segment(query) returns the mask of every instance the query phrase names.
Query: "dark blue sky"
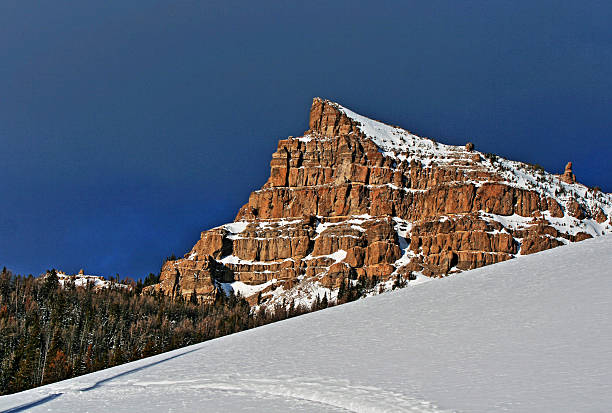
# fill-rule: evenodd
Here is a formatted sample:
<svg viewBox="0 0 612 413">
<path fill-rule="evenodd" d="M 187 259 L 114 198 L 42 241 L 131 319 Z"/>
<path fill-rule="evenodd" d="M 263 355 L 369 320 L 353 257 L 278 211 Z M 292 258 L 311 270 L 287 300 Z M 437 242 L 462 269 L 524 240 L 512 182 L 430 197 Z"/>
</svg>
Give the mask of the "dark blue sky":
<svg viewBox="0 0 612 413">
<path fill-rule="evenodd" d="M 304 132 L 312 96 L 333 99 L 358 112 L 455 145 L 472 140 L 480 150 L 543 165 L 548 171 L 559 172 L 570 159 L 580 182 L 612 192 L 612 4 L 608 1 L 439 1 L 405 2 L 313 1 L 306 2 L 154 1 L 39 2 L 3 0 L 0 4 L 0 263 L 18 272 L 38 274 L 48 268 L 136 277 L 158 270 L 165 255 L 185 253 L 197 239 L 200 231 L 232 220 L 250 192 L 263 184 L 268 176 L 270 156 L 279 138 Z"/>
</svg>

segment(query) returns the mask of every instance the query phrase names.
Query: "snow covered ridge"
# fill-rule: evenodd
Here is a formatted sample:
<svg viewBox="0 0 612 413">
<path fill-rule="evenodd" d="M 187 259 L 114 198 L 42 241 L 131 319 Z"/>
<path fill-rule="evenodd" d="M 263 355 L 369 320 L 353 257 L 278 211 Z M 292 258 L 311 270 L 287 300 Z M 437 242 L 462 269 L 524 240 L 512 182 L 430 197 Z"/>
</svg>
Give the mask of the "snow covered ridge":
<svg viewBox="0 0 612 413">
<path fill-rule="evenodd" d="M 0 397 L 0 411 L 9 412 L 182 412 L 202 411 L 219 412 L 392 412 L 549 413 L 608 412 L 612 403 L 612 331 L 609 327 L 612 310 L 612 237 L 605 236 L 467 272 L 460 276 L 440 280 L 301 316 L 16 394 Z"/>
<path fill-rule="evenodd" d="M 482 160 L 480 164 L 491 172 L 500 174 L 503 179 L 499 183 L 526 190 L 533 190 L 553 199 L 563 206 L 575 201 L 593 217 L 600 215 L 601 217 L 612 216 L 612 194 L 602 192 L 597 189 L 593 189 L 577 182 L 565 182 L 560 175 L 551 174 L 539 167 L 521 162 L 509 160 L 492 154 L 486 154 L 461 146 L 448 145 L 415 135 L 404 129 L 373 120 L 358 114 L 334 102 L 325 100 L 325 103 L 334 106 L 357 124 L 362 133 L 376 144 L 384 156 L 407 162 L 415 160 L 426 166 L 433 164 L 454 166 L 460 168 L 465 168 L 464 164 L 457 164 L 457 160 L 472 158 L 476 155 Z M 578 228 L 592 236 L 600 235 L 612 232 L 612 221 L 598 222 L 594 219 L 588 219 L 583 225 L 576 219 L 567 216 L 560 220 L 552 219 L 553 227 L 564 232 L 570 231 L 576 233 Z M 485 180 L 474 184 L 480 185 L 489 181 Z"/>
<path fill-rule="evenodd" d="M 64 288 L 68 283 L 72 283 L 76 287 L 87 287 L 91 285 L 93 289 L 119 288 L 122 289 L 124 288 L 131 289 L 131 286 L 113 281 L 104 279 L 106 277 L 95 275 L 85 275 L 82 269 L 78 274 L 70 275 L 62 271 L 56 271 L 59 283 Z M 48 272 L 45 276 L 49 276 Z"/>
<path fill-rule="evenodd" d="M 588 187 L 577 182 L 571 183 L 563 182 L 558 175 L 549 173 L 538 167 L 521 162 L 513 161 L 491 154 L 486 154 L 460 146 L 442 144 L 430 139 L 417 136 L 404 129 L 373 120 L 358 114 L 334 102 L 324 101 L 334 106 L 352 120 L 358 123 L 358 127 L 364 135 L 371 139 L 380 149 L 385 156 L 402 161 L 408 161 L 417 160 L 426 166 L 433 163 L 440 164 L 452 164 L 459 159 L 477 155 L 481 156 L 484 161 L 482 165 L 491 171 L 500 173 L 504 179 L 501 183 L 523 189 L 539 191 L 563 204 L 569 200 L 576 199 L 594 211 L 599 208 L 608 216 L 612 211 L 612 195 Z"/>
</svg>

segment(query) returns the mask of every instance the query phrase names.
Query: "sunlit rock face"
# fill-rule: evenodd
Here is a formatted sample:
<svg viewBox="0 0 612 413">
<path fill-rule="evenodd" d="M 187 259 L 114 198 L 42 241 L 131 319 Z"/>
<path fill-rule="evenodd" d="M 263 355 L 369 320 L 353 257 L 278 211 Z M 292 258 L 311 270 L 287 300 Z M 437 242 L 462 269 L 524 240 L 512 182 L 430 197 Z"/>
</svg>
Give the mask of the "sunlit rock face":
<svg viewBox="0 0 612 413">
<path fill-rule="evenodd" d="M 399 278 L 409 280 L 420 276 L 437 277 L 498 262 L 611 232 L 612 196 L 576 183 L 570 162 L 562 175 L 549 174 L 539 167 L 477 152 L 472 144 L 452 146 L 414 135 L 406 130 L 366 118 L 330 101 L 314 98 L 310 113 L 309 130 L 300 136 L 280 140 L 270 163 L 270 177 L 261 189 L 254 191 L 233 222 L 202 232 L 200 240 L 182 259 L 166 262 L 162 268 L 160 284 L 150 287 L 165 294 L 210 301 L 221 291 L 241 293 L 253 306 L 295 300 L 307 305 L 323 293 L 332 298 L 343 280 L 366 279 L 382 291 Z"/>
</svg>

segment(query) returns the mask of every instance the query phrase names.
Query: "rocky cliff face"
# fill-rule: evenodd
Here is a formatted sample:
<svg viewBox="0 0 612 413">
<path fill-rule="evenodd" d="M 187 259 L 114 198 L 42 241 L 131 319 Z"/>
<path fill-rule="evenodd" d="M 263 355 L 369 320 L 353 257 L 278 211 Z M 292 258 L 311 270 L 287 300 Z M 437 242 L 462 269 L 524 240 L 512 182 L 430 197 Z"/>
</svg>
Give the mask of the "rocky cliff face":
<svg viewBox="0 0 612 413">
<path fill-rule="evenodd" d="M 210 300 L 219 290 L 239 292 L 255 305 L 290 299 L 307 304 L 323 293 L 332 298 L 343 280 L 365 277 L 384 291 L 398 278 L 437 277 L 494 263 L 612 232 L 612 196 L 577 184 L 569 162 L 562 176 L 549 174 L 537 167 L 477 152 L 472 144 L 461 147 L 446 145 L 361 116 L 333 102 L 315 98 L 311 107 L 309 129 L 303 136 L 279 140 L 277 151 L 272 156 L 270 177 L 261 189 L 253 192 L 232 223 L 202 232 L 200 240 L 184 258 L 163 264 L 160 283 L 152 288 L 169 295 L 196 296 L 202 300 Z"/>
</svg>

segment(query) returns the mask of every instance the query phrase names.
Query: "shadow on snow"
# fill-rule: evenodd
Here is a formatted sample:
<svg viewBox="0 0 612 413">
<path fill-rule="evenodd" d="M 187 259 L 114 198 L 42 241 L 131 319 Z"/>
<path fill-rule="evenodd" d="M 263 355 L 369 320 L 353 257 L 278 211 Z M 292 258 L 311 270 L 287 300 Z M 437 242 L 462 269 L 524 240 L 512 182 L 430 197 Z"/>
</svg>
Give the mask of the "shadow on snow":
<svg viewBox="0 0 612 413">
<path fill-rule="evenodd" d="M 99 381 L 88 387 L 80 389 L 81 392 L 85 392 L 93 390 L 117 378 L 131 374 L 154 366 L 165 362 L 199 350 L 200 349 L 193 349 L 180 354 L 179 354 L 138 367 L 122 372 Z M 53 393 L 38 400 L 1 411 L 0 413 L 14 413 L 27 411 L 29 409 L 44 404 L 57 398 L 65 393 Z"/>
</svg>

